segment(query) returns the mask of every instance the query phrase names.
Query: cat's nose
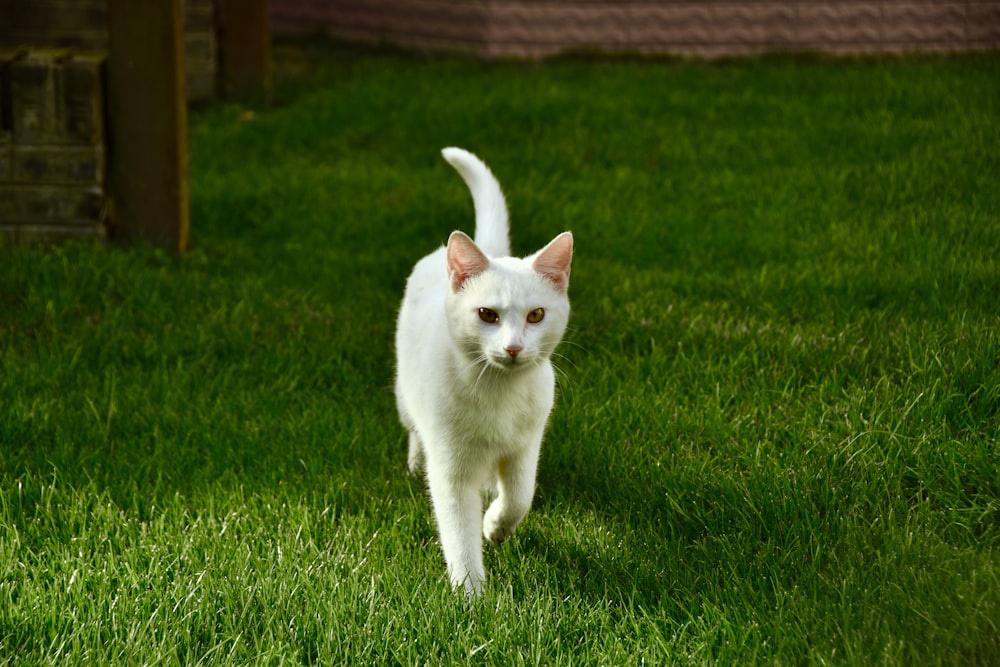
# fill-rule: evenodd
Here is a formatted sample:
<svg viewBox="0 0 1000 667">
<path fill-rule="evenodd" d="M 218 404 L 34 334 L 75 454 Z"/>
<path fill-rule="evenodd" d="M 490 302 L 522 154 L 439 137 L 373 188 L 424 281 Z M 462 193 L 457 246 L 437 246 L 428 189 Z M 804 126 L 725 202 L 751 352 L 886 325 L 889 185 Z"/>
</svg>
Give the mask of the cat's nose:
<svg viewBox="0 0 1000 667">
<path fill-rule="evenodd" d="M 509 355 L 512 359 L 516 359 L 519 353 L 523 350 L 523 346 L 519 345 L 509 345 L 504 348 Z"/>
</svg>

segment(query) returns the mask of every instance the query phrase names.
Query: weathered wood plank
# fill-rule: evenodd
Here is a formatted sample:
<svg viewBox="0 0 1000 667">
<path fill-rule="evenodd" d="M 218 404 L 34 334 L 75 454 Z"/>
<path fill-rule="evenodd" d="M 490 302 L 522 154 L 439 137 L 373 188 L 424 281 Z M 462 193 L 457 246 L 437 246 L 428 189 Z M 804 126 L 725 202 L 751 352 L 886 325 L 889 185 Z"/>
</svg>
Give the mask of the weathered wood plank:
<svg viewBox="0 0 1000 667">
<path fill-rule="evenodd" d="M 182 0 L 166 0 L 148 3 L 131 0 L 110 0 L 108 4 L 110 53 L 108 62 L 109 168 L 109 188 L 112 201 L 114 236 L 125 241 L 146 242 L 168 249 L 183 251 L 187 248 L 190 223 L 189 216 L 187 158 L 187 120 L 185 99 L 183 19 L 184 5 Z"/>
<path fill-rule="evenodd" d="M 223 93 L 231 97 L 257 99 L 269 105 L 272 100 L 272 72 L 270 48 L 270 34 L 266 0 L 225 0 L 223 7 L 223 21 L 220 62 Z"/>
</svg>

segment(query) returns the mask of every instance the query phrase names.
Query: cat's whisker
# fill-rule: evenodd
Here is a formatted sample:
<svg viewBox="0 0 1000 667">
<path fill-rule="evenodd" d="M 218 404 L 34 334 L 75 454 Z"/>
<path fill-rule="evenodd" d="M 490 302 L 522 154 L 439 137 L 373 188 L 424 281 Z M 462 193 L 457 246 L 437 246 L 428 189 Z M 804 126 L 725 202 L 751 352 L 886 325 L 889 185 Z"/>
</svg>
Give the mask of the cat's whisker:
<svg viewBox="0 0 1000 667">
<path fill-rule="evenodd" d="M 558 358 L 559 361 L 567 363 L 570 367 L 576 368 L 575 362 L 569 357 L 558 352 L 554 352 L 551 357 L 554 359 Z M 552 363 L 555 365 L 555 362 Z"/>
<path fill-rule="evenodd" d="M 568 340 L 565 338 L 563 338 L 560 344 L 562 346 L 569 346 L 581 349 L 581 350 L 585 349 L 584 345 L 583 345 L 572 340 Z M 571 329 L 567 328 L 567 332 L 572 331 Z"/>
<path fill-rule="evenodd" d="M 555 372 L 555 374 L 558 378 L 560 386 L 569 386 L 572 380 L 571 376 L 564 371 L 557 363 L 551 362 L 552 367 Z"/>
<path fill-rule="evenodd" d="M 570 358 L 558 353 L 553 353 L 552 358 L 550 362 L 555 373 L 559 381 L 561 386 L 568 386 L 571 382 L 571 377 L 560 364 L 564 362 L 570 366 L 575 368 L 575 364 Z"/>
<path fill-rule="evenodd" d="M 480 383 L 484 375 L 489 369 L 489 362 L 488 358 L 484 353 L 479 355 L 470 362 L 468 369 L 473 369 L 478 366 L 479 370 L 476 376 L 475 382 L 473 384 L 474 389 L 478 389 Z"/>
</svg>

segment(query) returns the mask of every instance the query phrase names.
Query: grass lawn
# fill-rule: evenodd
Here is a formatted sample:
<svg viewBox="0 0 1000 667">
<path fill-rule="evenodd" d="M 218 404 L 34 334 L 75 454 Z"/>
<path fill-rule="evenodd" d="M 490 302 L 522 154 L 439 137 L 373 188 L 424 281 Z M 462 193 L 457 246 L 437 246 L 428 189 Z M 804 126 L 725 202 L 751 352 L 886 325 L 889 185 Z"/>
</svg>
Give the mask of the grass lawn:
<svg viewBox="0 0 1000 667">
<path fill-rule="evenodd" d="M 900 664 L 1000 664 L 1000 60 L 996 55 L 869 60 L 776 57 L 725 63 L 568 58 L 540 64 L 420 57 L 321 44 L 279 47 L 279 105 L 252 117 L 220 102 L 190 117 L 192 249 L 181 258 L 150 249 L 71 245 L 0 249 L 0 664 Z M 532 252 L 565 228 L 575 233 L 571 329 L 563 346 L 559 397 L 544 448 L 534 509 L 510 543 L 485 551 L 489 583 L 482 598 L 470 604 L 450 592 L 423 483 L 406 475 L 406 446 L 392 396 L 394 319 L 412 264 L 458 228 L 472 232 L 472 205 L 463 183 L 438 154 L 447 144 L 469 148 L 490 163 L 509 196 L 515 253 Z"/>
</svg>

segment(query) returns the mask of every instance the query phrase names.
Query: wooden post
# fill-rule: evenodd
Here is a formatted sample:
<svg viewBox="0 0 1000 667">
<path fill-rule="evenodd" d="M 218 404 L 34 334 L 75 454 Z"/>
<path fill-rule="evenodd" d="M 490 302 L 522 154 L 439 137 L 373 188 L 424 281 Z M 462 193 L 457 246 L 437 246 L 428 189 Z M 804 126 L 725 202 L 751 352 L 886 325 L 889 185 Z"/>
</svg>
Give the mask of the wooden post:
<svg viewBox="0 0 1000 667">
<path fill-rule="evenodd" d="M 266 105 L 271 103 L 272 93 L 272 73 L 270 47 L 270 37 L 266 0 L 224 0 L 222 7 L 221 53 L 222 89 L 226 96 L 260 101 Z"/>
<path fill-rule="evenodd" d="M 147 242 L 159 247 L 182 252 L 186 249 L 189 232 L 189 199 L 187 164 L 187 116 L 184 68 L 184 0 L 158 0 L 154 2 L 138 2 L 134 0 L 108 0 L 109 56 L 107 69 L 109 130 L 109 181 L 112 204 L 112 237 L 129 242 Z"/>
</svg>

